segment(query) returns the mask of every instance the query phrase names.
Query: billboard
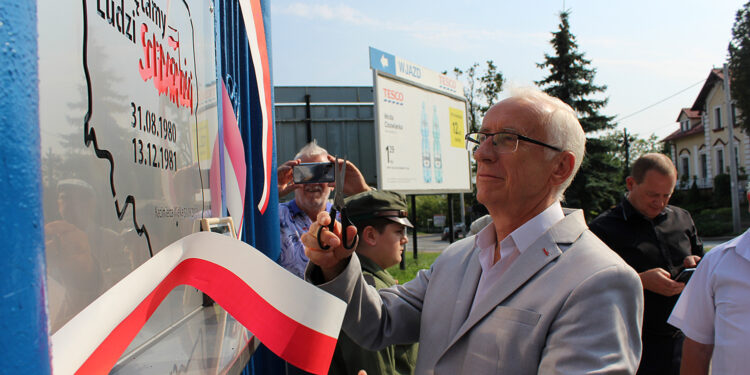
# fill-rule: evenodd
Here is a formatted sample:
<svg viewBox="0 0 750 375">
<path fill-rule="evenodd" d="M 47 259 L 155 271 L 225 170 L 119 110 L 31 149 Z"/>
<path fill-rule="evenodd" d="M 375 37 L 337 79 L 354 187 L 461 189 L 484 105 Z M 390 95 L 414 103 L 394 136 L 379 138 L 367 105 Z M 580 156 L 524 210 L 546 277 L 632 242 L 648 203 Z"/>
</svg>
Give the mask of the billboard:
<svg viewBox="0 0 750 375">
<path fill-rule="evenodd" d="M 466 107 L 462 85 L 457 80 L 370 47 L 370 64 L 373 69 L 376 113 L 376 135 L 378 174 L 378 187 L 385 190 L 391 190 L 409 194 L 431 194 L 465 192 L 470 192 L 470 175 L 469 158 L 463 141 L 466 130 Z"/>
</svg>

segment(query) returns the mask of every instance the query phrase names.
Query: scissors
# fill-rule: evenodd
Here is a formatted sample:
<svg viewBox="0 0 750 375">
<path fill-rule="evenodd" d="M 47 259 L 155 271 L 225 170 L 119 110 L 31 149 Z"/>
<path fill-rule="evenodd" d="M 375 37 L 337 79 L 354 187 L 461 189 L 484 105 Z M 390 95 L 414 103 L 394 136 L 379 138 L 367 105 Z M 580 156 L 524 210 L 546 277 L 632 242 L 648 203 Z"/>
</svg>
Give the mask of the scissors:
<svg viewBox="0 0 750 375">
<path fill-rule="evenodd" d="M 330 246 L 323 243 L 320 239 L 321 231 L 325 228 L 332 232 L 333 232 L 337 212 L 340 212 L 340 221 L 342 225 L 342 237 L 343 247 L 346 249 L 351 249 L 356 246 L 358 240 L 358 236 L 356 233 L 351 243 L 347 243 L 347 233 L 346 228 L 354 224 L 348 218 L 343 192 L 346 169 L 346 159 L 340 159 L 336 158 L 334 169 L 335 190 L 333 203 L 330 210 L 331 221 L 329 225 L 319 227 L 317 234 L 317 238 L 318 244 L 321 249 L 326 250 L 330 248 Z M 338 168 L 339 160 L 344 160 L 343 167 L 340 169 Z"/>
</svg>

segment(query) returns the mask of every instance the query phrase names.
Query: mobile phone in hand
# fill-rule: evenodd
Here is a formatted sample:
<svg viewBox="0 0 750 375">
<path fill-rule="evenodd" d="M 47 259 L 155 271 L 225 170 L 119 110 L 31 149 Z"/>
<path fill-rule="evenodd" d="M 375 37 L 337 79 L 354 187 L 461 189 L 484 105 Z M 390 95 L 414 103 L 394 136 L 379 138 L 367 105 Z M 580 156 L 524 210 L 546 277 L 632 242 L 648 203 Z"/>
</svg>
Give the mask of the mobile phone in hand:
<svg viewBox="0 0 750 375">
<path fill-rule="evenodd" d="M 686 268 L 680 272 L 674 279 L 674 280 L 678 282 L 687 283 L 690 278 L 694 272 L 696 268 Z"/>
<path fill-rule="evenodd" d="M 334 166 L 334 162 L 321 162 L 317 163 L 302 163 L 293 167 L 293 180 L 295 184 L 327 183 L 333 182 L 335 181 Z"/>
</svg>

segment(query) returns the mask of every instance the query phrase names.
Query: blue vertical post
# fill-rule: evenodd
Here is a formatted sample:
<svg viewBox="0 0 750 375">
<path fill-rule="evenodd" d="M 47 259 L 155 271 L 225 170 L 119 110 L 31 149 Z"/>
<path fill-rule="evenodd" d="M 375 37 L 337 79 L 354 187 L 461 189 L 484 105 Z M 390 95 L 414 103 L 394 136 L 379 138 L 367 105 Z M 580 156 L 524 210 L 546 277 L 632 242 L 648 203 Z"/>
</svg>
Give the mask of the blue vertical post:
<svg viewBox="0 0 750 375">
<path fill-rule="evenodd" d="M 274 125 L 271 130 L 273 141 L 272 146 L 274 151 L 271 165 L 269 201 L 266 211 L 262 216 L 255 208 L 256 232 L 265 234 L 258 236 L 256 242 L 256 247 L 262 251 L 272 260 L 277 261 L 280 255 L 280 235 L 278 205 L 279 202 L 277 184 L 277 145 L 275 121 L 275 112 L 272 105 L 272 109 L 268 115 L 272 117 Z M 268 0 L 261 0 L 260 2 L 265 32 L 266 47 L 268 54 L 268 60 L 269 70 L 272 65 L 271 30 L 270 13 L 270 5 Z M 273 105 L 274 100 L 273 79 L 273 70 L 271 69 L 270 73 L 271 99 Z M 255 150 L 255 158 L 259 164 L 263 158 L 262 149 Z M 257 126 L 254 137 L 262 138 L 262 129 Z M 256 191 L 262 192 L 262 185 L 257 183 Z M 262 79 L 262 77 L 254 77 L 257 79 Z M 256 113 L 260 114 L 260 108 Z"/>
<path fill-rule="evenodd" d="M 2 253 L 0 263 L 0 374 L 50 374 L 49 340 L 45 297 L 46 285 L 41 179 L 39 118 L 38 105 L 37 30 L 36 1 L 0 1 L 0 132 L 5 140 L 0 148 L 0 232 L 2 236 Z"/>
</svg>

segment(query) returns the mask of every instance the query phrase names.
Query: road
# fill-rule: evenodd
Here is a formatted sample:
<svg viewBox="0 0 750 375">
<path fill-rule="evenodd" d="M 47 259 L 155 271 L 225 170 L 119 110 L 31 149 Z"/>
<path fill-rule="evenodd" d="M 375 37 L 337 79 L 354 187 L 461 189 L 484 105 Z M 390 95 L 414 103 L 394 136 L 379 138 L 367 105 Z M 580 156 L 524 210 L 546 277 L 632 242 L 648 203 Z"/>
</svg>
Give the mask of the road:
<svg viewBox="0 0 750 375">
<path fill-rule="evenodd" d="M 423 234 L 418 234 L 417 246 L 418 252 L 442 252 L 450 243 L 447 241 L 440 240 L 442 234 L 438 233 Z M 409 242 L 406 246 L 406 252 L 413 255 L 413 239 L 410 233 L 409 238 Z"/>
<path fill-rule="evenodd" d="M 729 237 L 702 238 L 703 243 L 704 247 L 704 250 L 712 248 L 718 245 L 728 241 L 734 237 L 729 236 Z"/>
</svg>

